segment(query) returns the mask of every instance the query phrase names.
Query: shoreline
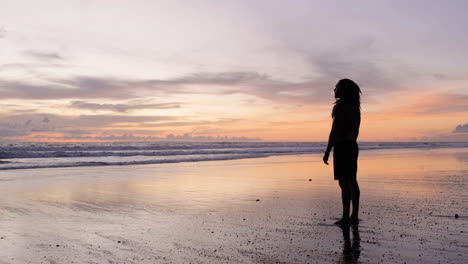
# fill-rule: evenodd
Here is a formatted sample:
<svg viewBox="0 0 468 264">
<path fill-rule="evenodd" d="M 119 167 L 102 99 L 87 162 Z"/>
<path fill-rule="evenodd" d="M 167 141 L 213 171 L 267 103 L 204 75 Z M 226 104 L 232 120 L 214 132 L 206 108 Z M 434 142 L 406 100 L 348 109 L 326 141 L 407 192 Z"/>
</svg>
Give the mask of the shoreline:
<svg viewBox="0 0 468 264">
<path fill-rule="evenodd" d="M 322 164 L 319 154 L 222 161 L 129 166 L 59 168 L 0 172 L 0 189 L 4 197 L 0 202 L 0 263 L 104 263 L 276 263 L 377 263 L 462 263 L 468 256 L 468 240 L 464 234 L 468 233 L 467 186 L 468 149 L 440 149 L 429 153 L 423 150 L 387 151 L 369 152 L 360 159 L 358 177 L 361 188 L 361 221 L 358 229 L 343 230 L 333 224 L 341 212 L 340 192 L 337 182 L 333 180 L 332 167 Z"/>
<path fill-rule="evenodd" d="M 121 167 L 128 166 L 141 166 L 148 165 L 167 164 L 190 163 L 198 162 L 217 161 L 239 160 L 248 159 L 254 159 L 283 156 L 292 156 L 315 155 L 322 155 L 324 152 L 312 152 L 308 153 L 289 153 L 267 154 L 248 154 L 238 157 L 229 157 L 225 158 L 221 157 L 205 158 L 201 158 L 197 160 L 151 160 L 143 161 L 121 162 L 87 162 L 68 164 L 64 164 L 45 166 L 37 165 L 39 166 L 21 167 L 0 167 L 0 171 L 28 170 L 41 169 L 88 167 L 108 167 L 117 166 Z M 375 148 L 369 149 L 360 149 L 360 156 L 368 152 L 378 151 L 380 152 L 384 151 L 424 150 L 451 149 L 467 149 L 468 146 L 443 146 L 431 147 L 412 147 L 390 148 L 385 148 L 379 149 Z M 15 163 L 14 159 L 4 159 L 0 160 L 0 164 L 13 164 Z"/>
</svg>

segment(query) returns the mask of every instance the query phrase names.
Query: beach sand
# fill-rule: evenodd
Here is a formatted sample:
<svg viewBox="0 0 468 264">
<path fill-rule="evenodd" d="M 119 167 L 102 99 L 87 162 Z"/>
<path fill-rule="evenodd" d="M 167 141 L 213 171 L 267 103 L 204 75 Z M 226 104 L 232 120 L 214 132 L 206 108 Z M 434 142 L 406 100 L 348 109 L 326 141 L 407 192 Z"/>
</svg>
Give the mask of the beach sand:
<svg viewBox="0 0 468 264">
<path fill-rule="evenodd" d="M 341 229 L 333 224 L 341 214 L 340 191 L 337 182 L 333 180 L 332 167 L 322 164 L 320 155 L 279 156 L 253 159 L 136 166 L 94 167 L 0 171 L 0 263 L 441 263 L 468 263 L 468 149 L 405 150 L 378 150 L 360 151 L 358 178 L 361 188 L 361 220 L 359 228 Z"/>
</svg>

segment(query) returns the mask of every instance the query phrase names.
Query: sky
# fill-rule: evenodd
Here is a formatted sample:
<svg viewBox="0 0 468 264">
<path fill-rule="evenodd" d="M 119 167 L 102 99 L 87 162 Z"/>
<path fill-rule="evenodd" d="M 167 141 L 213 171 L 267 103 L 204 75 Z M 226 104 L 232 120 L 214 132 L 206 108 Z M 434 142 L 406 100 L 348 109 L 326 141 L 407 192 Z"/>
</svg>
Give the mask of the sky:
<svg viewBox="0 0 468 264">
<path fill-rule="evenodd" d="M 184 0 L 151 1 L 87 0 L 49 1 L 0 0 L 0 141 L 87 141 L 212 139 L 282 141 L 327 141 L 332 120 L 330 114 L 334 102 L 333 90 L 338 80 L 348 78 L 354 80 L 362 89 L 362 121 L 359 141 L 468 141 L 468 37 L 466 33 L 468 1 L 376 0 L 359 1 L 265 0 Z"/>
</svg>

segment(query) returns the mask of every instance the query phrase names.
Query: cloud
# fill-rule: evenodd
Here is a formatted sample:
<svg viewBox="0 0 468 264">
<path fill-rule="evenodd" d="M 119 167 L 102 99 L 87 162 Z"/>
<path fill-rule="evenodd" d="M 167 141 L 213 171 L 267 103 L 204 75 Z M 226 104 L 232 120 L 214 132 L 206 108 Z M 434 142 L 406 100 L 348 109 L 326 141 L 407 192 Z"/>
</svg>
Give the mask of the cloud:
<svg viewBox="0 0 468 264">
<path fill-rule="evenodd" d="M 224 118 L 221 119 L 213 121 L 199 120 L 191 120 L 171 121 L 167 122 L 167 121 L 158 122 L 154 123 L 155 122 L 150 122 L 142 124 L 139 124 L 138 127 L 143 128 L 155 128 L 166 127 L 170 128 L 179 127 L 185 127 L 190 126 L 188 127 L 199 126 L 215 126 L 224 125 L 231 126 L 235 123 L 239 121 L 242 121 L 242 119 Z M 124 124 L 116 124 L 112 126 L 116 128 L 121 127 L 125 127 L 128 125 Z"/>
<path fill-rule="evenodd" d="M 199 93 L 204 94 L 221 94 L 242 93 L 254 95 L 270 99 L 293 99 L 302 100 L 313 92 L 313 82 L 302 82 L 294 83 L 271 79 L 270 76 L 253 72 L 222 72 L 218 73 L 200 73 L 169 79 L 126 80 L 111 78 L 99 78 L 83 76 L 68 79 L 46 80 L 39 84 L 28 83 L 21 81 L 0 80 L 0 99 L 50 99 L 83 98 L 127 99 L 137 97 L 137 91 L 163 92 L 169 94 Z"/>
<path fill-rule="evenodd" d="M 432 93 L 428 90 L 427 94 L 416 95 L 412 97 L 408 105 L 400 110 L 409 112 L 409 113 L 426 115 L 428 114 L 437 115 L 460 112 L 468 112 L 468 95 L 464 94 L 444 93 Z"/>
<path fill-rule="evenodd" d="M 180 108 L 180 103 L 170 103 L 148 104 L 102 104 L 92 103 L 84 101 L 72 101 L 69 106 L 73 108 L 93 110 L 93 111 L 104 110 L 108 110 L 116 112 L 120 112 L 124 113 L 130 110 L 143 109 L 169 109 Z"/>
<path fill-rule="evenodd" d="M 445 142 L 468 142 L 468 133 L 453 133 L 451 134 L 444 134 L 436 135 L 432 137 L 427 138 L 425 138 L 429 140 L 423 140 L 426 141 Z"/>
<path fill-rule="evenodd" d="M 230 86 L 265 80 L 269 80 L 271 78 L 265 74 L 260 74 L 256 72 L 199 72 L 188 75 L 165 80 L 160 80 L 156 79 L 152 80 L 148 80 L 147 83 L 155 86 L 162 85 L 173 85 L 177 86 L 184 85 L 225 85 Z"/>
<path fill-rule="evenodd" d="M 80 99 L 95 98 L 122 99 L 137 98 L 140 91 L 158 92 L 168 94 L 220 94 L 218 95 L 241 93 L 251 95 L 278 102 L 319 103 L 333 99 L 330 94 L 336 82 L 342 78 L 351 78 L 364 87 L 364 94 L 377 90 L 381 93 L 385 93 L 399 89 L 393 79 L 403 80 L 402 73 L 396 75 L 385 70 L 367 52 L 375 40 L 369 37 L 357 38 L 344 48 L 336 48 L 323 51 L 307 51 L 286 47 L 290 51 L 295 52 L 300 58 L 305 58 L 312 72 L 319 73 L 309 77 L 304 77 L 299 81 L 289 81 L 275 77 L 269 74 L 255 71 L 197 72 L 166 79 L 127 79 L 102 77 L 82 76 L 60 79 L 45 79 L 41 84 L 35 83 L 27 83 L 21 80 L 13 81 L 0 81 L 0 98 L 33 99 L 63 99 L 67 98 Z M 52 52 L 26 51 L 26 55 L 39 59 L 48 59 L 55 60 L 62 59 L 62 55 Z M 104 109 L 124 112 L 128 110 L 118 110 L 124 106 L 96 105 L 86 105 L 99 111 Z M 74 107 L 85 107 L 85 104 L 78 105 Z M 399 72 L 409 72 L 406 68 Z M 414 77 L 414 73 L 406 73 Z"/>
<path fill-rule="evenodd" d="M 90 134 L 93 132 L 89 130 L 79 129 L 79 128 L 77 129 L 67 129 L 63 130 L 63 133 L 68 135 L 72 135 L 76 136 Z"/>
<path fill-rule="evenodd" d="M 0 39 L 3 38 L 7 37 L 6 36 L 7 31 L 6 30 L 4 26 L 0 26 Z"/>
<path fill-rule="evenodd" d="M 46 140 L 95 140 L 117 141 L 128 140 L 165 140 L 188 141 L 245 141 L 260 140 L 257 138 L 216 136 L 215 138 L 209 134 L 221 134 L 219 130 L 215 133 L 204 133 L 203 131 L 211 128 L 215 128 L 221 125 L 231 125 L 240 119 L 222 119 L 210 121 L 202 121 L 186 120 L 182 117 L 162 116 L 139 116 L 117 115 L 96 115 L 64 116 L 51 114 L 33 113 L 32 114 L 0 115 L 0 139 L 12 139 L 33 140 L 37 141 Z M 192 132 L 180 135 L 158 136 L 165 133 L 180 130 L 174 128 L 180 128 Z"/>
<path fill-rule="evenodd" d="M 0 67 L 0 71 L 21 71 L 27 74 L 34 73 L 40 73 L 40 71 L 44 69 L 47 70 L 53 69 L 54 70 L 59 70 L 69 65 L 66 65 L 62 63 L 47 61 L 47 62 L 25 63 L 11 63 L 1 64 Z M 17 84 L 18 83 L 23 83 L 20 81 L 16 81 Z M 13 80 L 10 82 L 14 83 L 15 81 Z M 6 84 L 5 82 L 4 85 Z"/>
<path fill-rule="evenodd" d="M 385 94 L 402 88 L 401 81 L 407 80 L 409 76 L 414 79 L 415 73 L 397 63 L 401 67 L 394 67 L 386 61 L 387 68 L 392 68 L 393 72 L 384 69 L 379 61 L 374 59 L 370 51 L 376 37 L 364 36 L 355 38 L 343 47 L 337 47 L 319 51 L 299 49 L 289 46 L 285 49 L 305 59 L 308 66 L 315 75 L 306 76 L 297 81 L 287 81 L 262 72 L 253 71 L 198 72 L 165 79 L 154 79 L 150 78 L 137 80 L 100 77 L 80 76 L 72 78 L 48 80 L 49 85 L 42 85 L 26 84 L 21 82 L 0 84 L 5 87 L 0 93 L 0 98 L 46 99 L 44 97 L 55 98 L 72 98 L 76 99 L 95 98 L 122 99 L 137 98 L 140 91 L 148 92 L 158 92 L 168 94 L 212 94 L 219 95 L 240 93 L 255 96 L 277 102 L 290 102 L 312 104 L 333 100 L 331 93 L 337 81 L 343 78 L 351 78 L 362 86 L 364 95 L 373 94 Z M 113 110 L 119 112 L 125 112 L 130 109 L 120 110 L 122 106 L 76 104 L 74 107 L 87 107 L 99 110 Z"/>
<path fill-rule="evenodd" d="M 96 136 L 90 135 L 77 135 L 51 136 L 38 135 L 32 136 L 36 140 L 68 140 L 101 141 L 147 141 L 162 140 L 163 138 L 155 136 L 143 136 L 135 135 L 132 133 L 126 133 L 122 134 L 105 134 Z"/>
<path fill-rule="evenodd" d="M 13 127 L 6 127 L 0 126 L 0 138 L 17 137 L 26 136 L 29 132 L 24 129 L 20 129 Z"/>
<path fill-rule="evenodd" d="M 142 83 L 149 89 L 156 89 L 173 93 L 188 93 L 217 94 L 221 95 L 226 94 L 242 93 L 252 95 L 271 100 L 280 101 L 311 102 L 321 101 L 319 92 L 326 87 L 331 87 L 330 83 L 326 84 L 320 81 L 309 80 L 297 82 L 293 82 L 276 79 L 269 75 L 256 72 L 224 72 L 206 73 L 200 72 L 193 74 L 165 80 L 148 80 Z M 327 90 L 327 97 L 330 97 L 328 93 L 331 90 Z M 194 89 L 195 86 L 200 89 Z"/>
<path fill-rule="evenodd" d="M 68 126 L 93 127 L 97 128 L 121 123 L 129 123 L 138 124 L 146 122 L 152 122 L 178 119 L 178 117 L 166 116 L 138 116 L 116 115 L 91 115 L 69 116 L 60 116 L 57 115 L 50 117 L 50 121 L 62 126 Z"/>
<path fill-rule="evenodd" d="M 216 137 L 212 136 L 194 136 L 190 133 L 184 133 L 186 134 L 178 135 L 170 134 L 165 137 L 166 140 L 173 141 L 258 141 L 262 139 L 257 138 L 239 137 L 217 136 Z"/>
<path fill-rule="evenodd" d="M 114 79 L 83 77 L 79 77 L 75 78 L 62 80 L 49 80 L 34 84 L 22 81 L 0 80 L 0 99 L 33 99 L 37 100 L 46 99 L 83 98 L 96 98 L 123 99 L 134 98 L 135 96 L 130 82 L 114 80 Z"/>
<path fill-rule="evenodd" d="M 55 52 L 47 52 L 31 50 L 28 50 L 23 52 L 26 56 L 37 60 L 44 61 L 59 60 L 63 60 L 64 58 L 59 54 Z"/>
<path fill-rule="evenodd" d="M 331 48 L 306 50 L 293 47 L 298 46 L 290 42 L 286 48 L 288 55 L 292 52 L 300 58 L 304 59 L 306 64 L 301 71 L 306 71 L 310 68 L 311 75 L 303 77 L 298 81 L 288 81 L 260 71 L 193 72 L 193 73 L 165 79 L 158 78 L 136 79 L 106 77 L 78 76 L 58 79 L 45 76 L 43 80 L 34 82 L 27 82 L 22 79 L 10 80 L 0 80 L 0 99 L 73 99 L 77 101 L 86 101 L 83 99 L 121 99 L 138 98 L 141 92 L 158 92 L 168 94 L 217 94 L 221 95 L 240 93 L 251 95 L 278 102 L 292 102 L 312 104 L 333 100 L 331 93 L 336 82 L 342 78 L 350 78 L 356 81 L 363 89 L 364 96 L 377 95 L 381 96 L 402 88 L 407 81 L 414 79 L 419 75 L 401 62 L 381 61 L 377 56 L 377 52 L 372 49 L 376 38 L 372 36 L 353 37 L 347 44 Z M 24 54 L 37 60 L 46 61 L 39 67 L 56 67 L 63 58 L 61 54 L 54 52 L 27 50 Z M 95 105 L 81 103 L 71 107 L 94 110 L 109 110 L 119 112 L 126 112 L 132 109 L 122 105 Z M 36 66 L 25 64 L 0 65 L 0 67 L 20 67 L 27 68 Z M 276 52 L 284 54 L 284 48 Z"/>
<path fill-rule="evenodd" d="M 383 118 L 387 119 L 393 116 L 400 116 L 420 118 L 423 116 L 446 116 L 450 114 L 463 113 L 468 112 L 468 94 L 464 94 L 436 91 L 428 89 L 424 91 L 399 91 L 393 94 L 386 100 L 376 105 L 381 109 L 377 112 L 367 113 L 377 118 Z"/>
<path fill-rule="evenodd" d="M 336 82 L 342 78 L 350 78 L 356 81 L 363 89 L 364 95 L 382 95 L 402 89 L 405 80 L 414 79 L 417 74 L 403 66 L 397 67 L 386 66 L 392 68 L 393 72 L 385 69 L 370 56 L 365 55 L 369 45 L 369 41 L 356 41 L 357 45 L 352 43 L 346 52 L 337 49 L 314 53 L 310 51 L 298 51 L 301 57 L 306 58 L 312 70 L 319 74 L 312 77 L 304 77 L 299 81 L 289 81 L 273 77 L 269 74 L 253 71 L 199 72 L 166 79 L 128 79 L 101 77 L 81 76 L 59 79 L 45 79 L 40 83 L 28 83 L 21 80 L 13 81 L 0 80 L 0 99 L 7 99 L 11 98 L 20 99 L 64 99 L 68 98 L 79 99 L 97 98 L 116 99 L 138 98 L 139 92 L 158 92 L 168 94 L 220 94 L 218 95 L 241 93 L 251 95 L 278 102 L 291 102 L 313 104 L 333 100 L 331 93 Z M 124 112 L 128 110 L 118 110 L 125 106 L 97 105 L 78 105 L 74 107 L 89 107 L 98 110 L 113 110 L 119 112 Z M 55 57 L 60 55 L 53 53 L 36 53 L 36 57 Z"/>
<path fill-rule="evenodd" d="M 390 87 L 392 92 L 401 88 L 396 83 L 390 74 L 380 67 L 370 58 L 366 57 L 364 58 L 351 54 L 342 54 L 342 52 L 326 52 L 318 54 L 310 55 L 310 61 L 312 65 L 316 66 L 318 72 L 321 73 L 321 77 L 316 79 L 319 84 L 333 87 L 339 79 L 348 78 L 353 80 L 363 88 L 363 92 L 368 93 L 372 93 L 377 90 L 381 93 L 388 93 Z"/>
<path fill-rule="evenodd" d="M 215 141 L 213 142 L 228 141 L 238 142 L 241 141 L 260 141 L 260 138 L 251 138 L 242 136 L 238 137 L 218 136 L 193 136 L 187 133 L 179 135 L 170 134 L 166 136 L 158 136 L 144 135 L 142 136 L 131 133 L 125 133 L 121 134 L 105 134 L 97 136 L 87 135 L 67 135 L 59 137 L 53 136 L 49 136 L 37 135 L 33 137 L 36 140 L 69 140 L 102 141 L 193 141 L 197 142 L 204 141 Z"/>
<path fill-rule="evenodd" d="M 468 133 L 468 123 L 467 123 L 463 125 L 461 124 L 457 126 L 456 127 L 454 131 L 451 133 Z"/>
<path fill-rule="evenodd" d="M 72 131 L 86 131 L 91 130 L 95 132 L 105 130 L 112 125 L 121 124 L 143 124 L 146 122 L 155 122 L 180 119 L 178 117 L 164 116 L 136 116 L 114 115 L 92 115 L 70 116 L 65 116 L 57 115 L 36 113 L 36 114 L 0 115 L 0 137 L 6 137 L 25 136 L 35 132 L 46 132 L 69 133 Z"/>
</svg>

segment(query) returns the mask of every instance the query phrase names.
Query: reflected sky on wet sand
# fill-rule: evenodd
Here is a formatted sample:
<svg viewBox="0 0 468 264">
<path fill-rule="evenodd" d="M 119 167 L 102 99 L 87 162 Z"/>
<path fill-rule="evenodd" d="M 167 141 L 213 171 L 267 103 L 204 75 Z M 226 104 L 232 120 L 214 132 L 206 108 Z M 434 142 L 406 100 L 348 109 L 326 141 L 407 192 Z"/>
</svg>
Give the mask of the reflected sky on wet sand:
<svg viewBox="0 0 468 264">
<path fill-rule="evenodd" d="M 14 259 L 13 263 L 26 263 L 32 259 L 41 258 L 60 262 L 81 261 L 133 261 L 138 255 L 139 263 L 205 262 L 253 263 L 257 262 L 306 263 L 310 262 L 329 263 L 381 262 L 386 263 L 462 263 L 467 257 L 468 212 L 467 207 L 468 149 L 434 149 L 430 150 L 383 150 L 361 151 L 360 156 L 358 177 L 361 188 L 361 222 L 358 230 L 342 230 L 332 224 L 341 212 L 340 191 L 337 182 L 333 181 L 332 166 L 323 165 L 320 155 L 282 156 L 256 159 L 138 166 L 24 170 L 0 172 L 0 190 L 5 195 L 0 204 L 0 223 L 3 229 L 0 256 L 4 259 Z M 59 249 L 49 246 L 59 244 Z"/>
</svg>

